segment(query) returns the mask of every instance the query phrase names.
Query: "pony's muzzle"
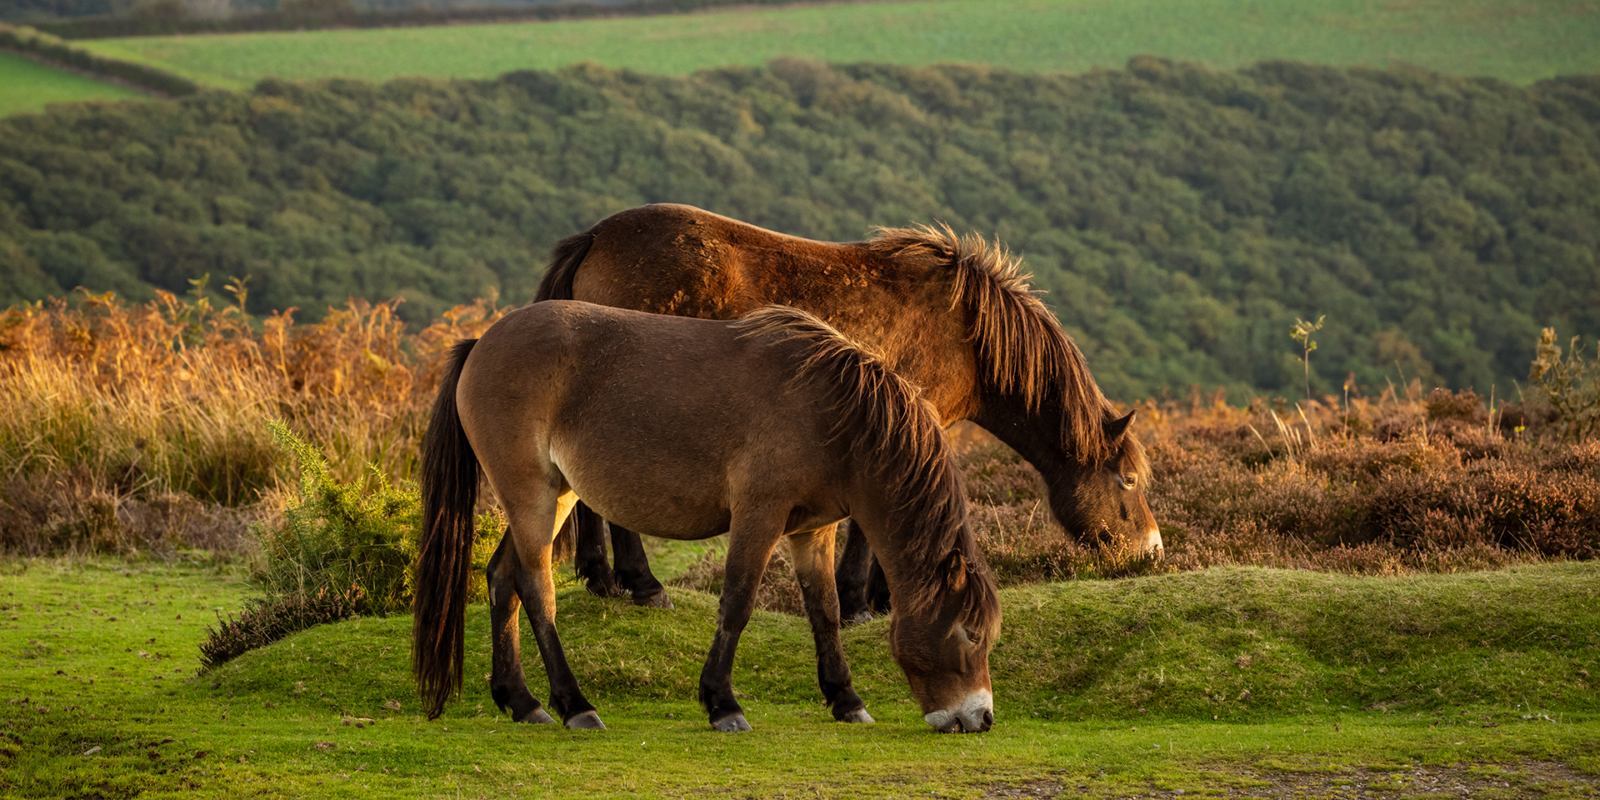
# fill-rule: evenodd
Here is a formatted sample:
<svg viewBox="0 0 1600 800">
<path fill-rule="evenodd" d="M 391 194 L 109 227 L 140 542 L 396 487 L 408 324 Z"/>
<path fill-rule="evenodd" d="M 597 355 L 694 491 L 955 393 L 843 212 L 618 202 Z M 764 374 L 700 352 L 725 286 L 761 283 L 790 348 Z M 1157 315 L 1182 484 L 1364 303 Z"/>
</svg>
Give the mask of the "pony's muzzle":
<svg viewBox="0 0 1600 800">
<path fill-rule="evenodd" d="M 980 690 L 967 696 L 959 706 L 953 709 L 942 709 L 924 715 L 925 721 L 937 731 L 942 733 L 981 732 L 987 731 L 993 726 L 994 718 L 991 693 L 986 690 Z"/>
</svg>

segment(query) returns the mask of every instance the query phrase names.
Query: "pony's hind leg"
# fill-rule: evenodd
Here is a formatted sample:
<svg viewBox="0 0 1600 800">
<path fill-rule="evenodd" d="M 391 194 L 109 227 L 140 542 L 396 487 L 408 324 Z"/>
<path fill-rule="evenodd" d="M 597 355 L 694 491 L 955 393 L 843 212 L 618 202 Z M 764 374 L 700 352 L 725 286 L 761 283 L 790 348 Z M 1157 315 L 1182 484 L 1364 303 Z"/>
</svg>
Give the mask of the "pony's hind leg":
<svg viewBox="0 0 1600 800">
<path fill-rule="evenodd" d="M 615 574 L 618 585 L 630 593 L 635 605 L 667 609 L 672 609 L 673 605 L 663 586 L 650 570 L 647 557 L 639 534 L 613 523 L 609 523 L 610 535 L 616 566 Z"/>
<path fill-rule="evenodd" d="M 584 503 L 579 502 L 570 516 L 569 521 L 574 542 L 573 568 L 577 575 L 585 581 L 585 587 L 590 593 L 600 597 L 622 597 L 626 592 L 619 584 L 606 558 L 605 521 Z"/>
<path fill-rule="evenodd" d="M 848 519 L 843 523 L 847 534 L 845 547 L 841 555 L 835 576 L 837 596 L 843 621 L 853 624 L 869 621 L 875 616 L 869 598 L 869 577 L 873 559 L 869 544 L 855 519 Z"/>
<path fill-rule="evenodd" d="M 506 503 L 512 541 L 511 554 L 517 555 L 517 591 L 525 606 L 550 684 L 550 705 L 561 717 L 568 728 L 605 729 L 594 706 L 585 698 L 567 661 L 555 624 L 555 589 L 552 574 L 552 541 L 576 501 L 576 496 L 569 490 L 565 492 L 542 488 Z"/>
<path fill-rule="evenodd" d="M 528 689 L 521 662 L 519 610 L 522 605 L 517 590 L 517 571 L 520 566 L 509 531 L 503 538 L 489 563 L 487 572 L 491 617 L 492 652 L 491 695 L 501 711 L 509 711 L 514 721 L 538 724 L 555 722 Z"/>
<path fill-rule="evenodd" d="M 791 555 L 813 634 L 818 664 L 818 679 L 824 697 L 835 719 L 840 721 L 869 723 L 874 721 L 865 710 L 863 701 L 853 689 L 850 670 L 846 660 L 839 635 L 840 621 L 840 606 L 833 575 L 834 525 L 819 530 L 795 534 L 789 537 Z"/>
</svg>

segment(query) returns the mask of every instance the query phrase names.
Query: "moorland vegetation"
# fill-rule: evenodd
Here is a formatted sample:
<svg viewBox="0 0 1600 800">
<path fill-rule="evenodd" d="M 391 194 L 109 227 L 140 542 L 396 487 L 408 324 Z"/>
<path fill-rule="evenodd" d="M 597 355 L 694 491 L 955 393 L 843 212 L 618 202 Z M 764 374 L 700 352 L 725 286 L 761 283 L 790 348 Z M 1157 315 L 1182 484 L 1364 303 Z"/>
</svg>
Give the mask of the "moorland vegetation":
<svg viewBox="0 0 1600 800">
<path fill-rule="evenodd" d="M 353 297 L 406 299 L 396 313 L 419 326 L 495 287 L 512 303 L 530 298 L 551 243 L 627 206 L 654 201 L 686 202 L 797 235 L 834 240 L 861 239 L 873 225 L 936 221 L 996 236 L 1022 256 L 1110 396 L 1130 399 L 1195 385 L 1228 387 L 1236 403 L 1253 393 L 1294 395 L 1307 379 L 1283 333 L 1300 317 L 1327 316 L 1308 378 L 1313 396 L 1336 392 L 1353 373 L 1358 394 L 1376 395 L 1388 381 L 1511 393 L 1542 326 L 1588 337 L 1600 332 L 1600 194 L 1600 79 L 1574 76 L 1523 87 L 1412 70 L 1340 69 L 1276 62 L 1232 72 L 1141 57 L 1124 69 L 1076 76 L 1032 75 L 980 67 L 833 66 L 790 60 L 666 79 L 591 66 L 507 75 L 495 81 L 263 82 L 248 93 L 208 92 L 176 102 L 64 107 L 0 121 L 1 303 L 36 301 L 82 287 L 144 301 L 158 288 L 183 294 L 201 274 L 245 278 L 252 315 L 298 307 L 309 320 Z"/>
<path fill-rule="evenodd" d="M 384 614 L 407 609 L 420 513 L 412 475 L 442 353 L 457 338 L 478 335 L 502 313 L 491 299 L 458 308 L 409 334 L 390 305 L 353 302 L 315 322 L 296 323 L 291 312 L 251 318 L 246 294 L 235 284 L 235 304 L 213 304 L 201 287 L 185 298 L 164 293 L 142 305 L 85 293 L 0 314 L 0 548 L 11 554 L 92 553 L 173 555 L 197 549 L 250 561 L 261 596 L 245 617 L 222 624 L 206 646 L 207 663 L 219 663 L 309 625 L 355 614 Z M 1547 343 L 1543 371 L 1532 385 L 1536 400 L 1488 411 L 1484 397 L 1440 388 L 1425 394 L 1420 379 L 1377 395 L 1228 406 L 1221 395 L 1141 403 L 1137 433 L 1147 445 L 1156 478 L 1147 491 L 1168 549 L 1160 561 L 1069 541 L 1051 520 L 1039 476 L 1008 449 L 975 428 L 957 429 L 955 442 L 982 550 L 1003 586 L 1248 564 L 1369 575 L 1451 572 L 1593 557 L 1600 552 L 1600 441 L 1551 402 L 1554 390 L 1593 414 L 1599 407 L 1600 375 L 1588 357 Z M 799 591 L 781 552 L 758 601 L 766 610 L 800 612 Z M 686 564 L 675 585 L 716 592 L 721 584 L 721 553 L 714 549 Z M 486 502 L 478 527 L 477 566 L 485 564 L 504 524 Z"/>
<path fill-rule="evenodd" d="M 1600 329 L 1600 271 L 1595 270 L 1600 81 L 1574 77 L 1523 88 L 1407 70 L 1344 70 L 1275 62 L 1236 72 L 1138 58 L 1126 69 L 1077 77 L 1028 75 L 974 67 L 907 68 L 786 61 L 665 79 L 587 66 L 480 82 L 264 82 L 249 93 L 204 92 L 178 102 L 64 107 L 0 122 L 0 250 L 8 309 L 0 318 L 0 547 L 9 552 L 248 552 L 264 598 L 207 643 L 214 663 L 318 621 L 405 609 L 417 510 L 410 480 L 440 353 L 454 339 L 478 334 L 499 315 L 496 290 L 515 303 L 532 295 L 548 244 L 624 207 L 654 200 L 684 201 L 816 239 L 855 239 L 877 224 L 935 221 L 994 234 L 1021 253 L 1111 396 L 1132 399 L 1190 385 L 1190 398 L 1144 400 L 1139 427 L 1158 476 L 1149 491 L 1169 549 L 1160 562 L 1067 542 L 1042 508 L 1039 478 L 1011 452 L 978 434 L 963 434 L 960 457 L 987 557 L 1004 585 L 1231 565 L 1266 565 L 1363 574 L 1443 572 L 1595 556 L 1600 541 L 1600 452 L 1594 440 L 1600 378 L 1576 339 L 1562 353 L 1546 323 L 1579 333 Z M 781 557 L 760 601 L 768 610 L 797 610 L 799 594 Z M 683 569 L 678 586 L 717 590 L 721 570 L 714 552 Z M 479 531 L 490 548 L 499 523 L 487 512 Z"/>
</svg>

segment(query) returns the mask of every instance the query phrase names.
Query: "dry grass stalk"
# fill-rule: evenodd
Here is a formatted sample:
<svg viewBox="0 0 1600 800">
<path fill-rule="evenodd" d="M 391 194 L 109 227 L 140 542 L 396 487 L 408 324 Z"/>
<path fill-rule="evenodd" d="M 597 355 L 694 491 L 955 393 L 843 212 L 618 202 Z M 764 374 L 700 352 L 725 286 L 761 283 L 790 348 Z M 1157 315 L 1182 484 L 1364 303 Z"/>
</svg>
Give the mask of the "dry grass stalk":
<svg viewBox="0 0 1600 800">
<path fill-rule="evenodd" d="M 363 463 L 376 463 L 390 476 L 410 475 L 439 353 L 457 338 L 477 335 L 502 314 L 489 300 L 461 307 L 418 334 L 407 334 L 395 313 L 396 302 L 373 305 L 354 300 L 314 324 L 296 325 L 289 311 L 254 320 L 236 306 L 216 307 L 202 295 L 184 299 L 165 292 L 149 303 L 131 306 L 110 295 L 81 294 L 0 312 L 0 480 L 0 550 L 33 553 L 69 546 L 116 550 L 157 545 L 130 520 L 149 516 L 138 508 L 162 497 L 181 496 L 212 509 L 219 519 L 260 504 L 288 475 L 264 422 L 278 416 L 321 447 L 342 457 L 339 467 L 357 477 Z M 242 536 L 192 532 L 180 541 L 164 536 L 168 546 L 238 546 Z"/>
</svg>

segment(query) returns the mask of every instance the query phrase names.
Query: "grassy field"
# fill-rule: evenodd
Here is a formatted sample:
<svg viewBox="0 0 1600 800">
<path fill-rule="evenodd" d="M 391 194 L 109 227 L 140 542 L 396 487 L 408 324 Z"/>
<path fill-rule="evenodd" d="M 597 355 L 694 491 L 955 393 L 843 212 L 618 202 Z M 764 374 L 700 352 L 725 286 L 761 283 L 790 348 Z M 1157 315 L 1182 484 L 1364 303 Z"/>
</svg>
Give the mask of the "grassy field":
<svg viewBox="0 0 1600 800">
<path fill-rule="evenodd" d="M 840 4 L 657 17 L 549 23 L 125 39 L 88 42 L 85 46 L 104 55 L 152 64 L 213 87 L 242 88 L 270 75 L 295 81 L 336 76 L 374 80 L 414 75 L 455 78 L 488 78 L 513 69 L 552 69 L 584 60 L 664 75 L 734 64 L 756 65 L 783 55 L 842 62 L 871 61 L 917 65 L 946 62 L 980 63 L 1028 71 L 1077 72 L 1124 65 L 1131 55 L 1148 54 L 1234 67 L 1268 59 L 1290 59 L 1320 64 L 1388 66 L 1399 61 L 1453 74 L 1493 76 L 1521 84 L 1556 75 L 1600 71 L 1600 9 L 1590 0 L 1422 0 L 1400 3 L 1383 0 L 1323 0 L 1293 3 L 1252 0 L 944 0 L 940 2 Z"/>
<path fill-rule="evenodd" d="M 499 714 L 476 679 L 436 723 L 421 719 L 408 675 L 409 617 L 367 618 L 313 629 L 199 674 L 195 646 L 218 611 L 236 611 L 248 593 L 235 570 L 178 560 L 171 563 L 39 560 L 0 564 L 0 796 L 501 796 L 665 797 L 717 793 L 739 797 L 1038 796 L 1315 796 L 1360 790 L 1431 796 L 1578 798 L 1600 796 L 1600 707 L 1591 676 L 1600 666 L 1600 566 L 1559 564 L 1466 575 L 1381 579 L 1253 569 L 1230 569 L 1112 582 L 1076 582 L 1005 590 L 1007 629 L 993 656 L 998 726 L 982 736 L 938 736 L 926 730 L 887 651 L 883 620 L 849 630 L 846 639 L 858 686 L 880 723 L 862 727 L 833 724 L 816 698 L 808 632 L 802 619 L 759 612 L 743 642 L 734 677 L 756 731 L 732 737 L 711 731 L 693 700 L 693 685 L 713 622 L 715 598 L 679 590 L 676 612 L 645 610 L 568 591 L 561 598 L 560 622 L 578 676 L 611 729 L 598 734 L 515 726 Z M 486 614 L 477 606 L 469 616 L 467 673 L 487 671 Z M 542 669 L 531 655 L 527 668 L 542 692 Z"/>
<path fill-rule="evenodd" d="M 20 56 L 0 51 L 0 116 L 42 110 L 47 104 L 99 100 L 115 100 L 139 98 L 144 96 L 126 88 L 44 66 Z"/>
</svg>

